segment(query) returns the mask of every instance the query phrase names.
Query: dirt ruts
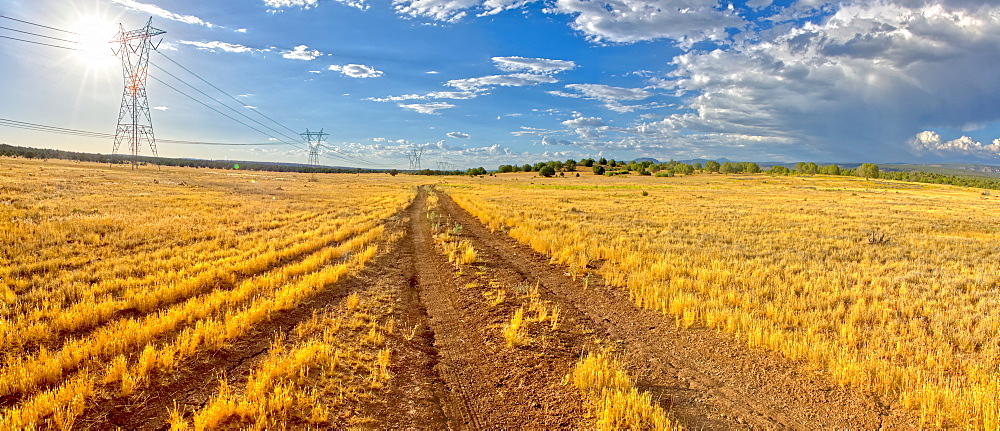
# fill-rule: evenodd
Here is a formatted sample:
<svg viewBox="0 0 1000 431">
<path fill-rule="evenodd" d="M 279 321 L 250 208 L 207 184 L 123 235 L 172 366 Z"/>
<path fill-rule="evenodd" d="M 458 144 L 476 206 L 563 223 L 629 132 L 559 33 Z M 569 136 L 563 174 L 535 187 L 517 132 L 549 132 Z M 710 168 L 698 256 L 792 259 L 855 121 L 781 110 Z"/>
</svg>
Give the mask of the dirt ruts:
<svg viewBox="0 0 1000 431">
<path fill-rule="evenodd" d="M 678 329 L 674 317 L 636 308 L 623 290 L 604 286 L 597 277 L 573 280 L 564 268 L 500 232 L 492 232 L 441 192 L 423 188 L 411 205 L 388 228 L 403 234 L 358 274 L 328 287 L 300 308 L 279 314 L 223 351 L 206 352 L 179 366 L 176 373 L 162 377 L 130 398 L 96 399 L 77 423 L 78 428 L 166 429 L 169 411 L 175 406 L 190 415 L 218 391 L 218 380 L 223 377 L 233 389 L 244 386 L 250 370 L 268 355 L 270 342 L 319 310 L 337 304 L 350 292 L 386 292 L 394 299 L 393 318 L 398 322 L 396 333 L 386 341 L 393 359 L 383 397 L 353 408 L 372 420 L 375 429 L 589 429 L 595 426 L 577 389 L 563 381 L 582 354 L 609 348 L 626 364 L 639 387 L 691 429 L 916 429 L 913 415 L 901 409 L 881 405 L 876 397 L 836 386 L 821 373 L 760 349 L 751 349 L 729 335 L 703 329 Z M 452 265 L 434 242 L 432 223 L 428 218 L 428 196 L 437 195 L 436 217 L 460 240 L 469 240 L 479 256 L 474 265 Z M 541 303 L 559 313 L 558 323 L 536 322 L 526 326 L 526 344 L 514 348 L 507 345 L 501 331 L 517 310 Z"/>
<path fill-rule="evenodd" d="M 749 348 L 730 335 L 706 329 L 680 329 L 675 324 L 675 317 L 637 308 L 624 290 L 605 286 L 597 277 L 591 277 L 587 284 L 571 279 L 562 265 L 551 264 L 549 259 L 501 232 L 492 232 L 443 193 L 439 193 L 441 206 L 448 215 L 464 227 L 465 232 L 481 255 L 543 287 L 546 294 L 574 307 L 598 326 L 593 330 L 615 344 L 619 357 L 628 364 L 641 389 L 651 392 L 663 407 L 670 409 L 683 425 L 696 429 L 894 429 L 919 428 L 911 411 L 883 405 L 877 397 L 854 389 L 840 387 L 823 374 L 770 352 Z"/>
</svg>

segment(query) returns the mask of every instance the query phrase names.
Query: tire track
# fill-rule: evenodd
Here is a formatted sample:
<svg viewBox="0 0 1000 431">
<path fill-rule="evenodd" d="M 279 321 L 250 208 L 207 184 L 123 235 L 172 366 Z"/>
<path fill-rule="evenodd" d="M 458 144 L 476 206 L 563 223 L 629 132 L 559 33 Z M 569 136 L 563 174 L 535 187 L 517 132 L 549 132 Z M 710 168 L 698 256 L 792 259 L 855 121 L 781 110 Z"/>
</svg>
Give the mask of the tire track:
<svg viewBox="0 0 1000 431">
<path fill-rule="evenodd" d="M 504 234 L 492 232 L 443 193 L 438 193 L 441 206 L 449 216 L 464 226 L 477 250 L 489 251 L 491 259 L 502 259 L 502 265 L 515 269 L 530 282 L 537 283 L 590 318 L 617 345 L 622 357 L 639 378 L 639 387 L 650 392 L 667 407 L 688 427 L 707 429 L 849 429 L 916 428 L 913 414 L 899 408 L 886 410 L 876 397 L 855 390 L 839 387 L 819 372 L 808 370 L 773 353 L 747 347 L 730 335 L 704 329 L 679 329 L 672 317 L 634 306 L 625 290 L 606 287 L 600 280 L 590 280 L 588 284 L 570 279 L 564 266 L 551 264 L 548 259 Z"/>
</svg>

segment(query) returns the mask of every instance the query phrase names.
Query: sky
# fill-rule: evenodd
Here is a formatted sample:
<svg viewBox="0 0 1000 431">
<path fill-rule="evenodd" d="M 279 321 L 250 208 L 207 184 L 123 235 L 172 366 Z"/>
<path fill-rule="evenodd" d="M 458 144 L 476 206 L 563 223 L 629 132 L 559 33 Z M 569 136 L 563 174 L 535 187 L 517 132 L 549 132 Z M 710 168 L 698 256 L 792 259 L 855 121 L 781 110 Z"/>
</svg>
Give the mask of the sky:
<svg viewBox="0 0 1000 431">
<path fill-rule="evenodd" d="M 115 133 L 123 89 L 122 65 L 109 43 L 122 25 L 127 31 L 142 28 L 152 17 L 152 26 L 165 31 L 151 56 L 147 94 L 157 140 L 255 145 L 203 145 L 157 142 L 159 156 L 306 163 L 308 155 L 299 132 L 327 132 L 321 165 L 408 169 L 412 152 L 421 150 L 421 167 L 457 169 L 585 158 L 727 159 L 765 162 L 1000 163 L 1000 1 L 944 0 L 825 1 L 821 0 L 253 0 L 0 0 L 0 111 L 0 119 L 106 134 Z M 0 143 L 111 154 L 114 141 L 105 137 L 80 137 L 0 125 Z"/>
</svg>

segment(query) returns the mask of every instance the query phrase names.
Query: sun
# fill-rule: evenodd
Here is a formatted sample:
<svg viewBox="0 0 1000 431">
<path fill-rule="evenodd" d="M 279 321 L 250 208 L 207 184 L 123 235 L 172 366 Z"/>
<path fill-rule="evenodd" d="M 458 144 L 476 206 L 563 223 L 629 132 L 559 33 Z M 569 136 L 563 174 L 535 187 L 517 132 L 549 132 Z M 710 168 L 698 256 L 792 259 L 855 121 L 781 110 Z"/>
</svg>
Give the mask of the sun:
<svg viewBox="0 0 1000 431">
<path fill-rule="evenodd" d="M 119 29 L 118 25 L 106 19 L 92 16 L 93 17 L 82 17 L 73 24 L 70 29 L 73 33 L 74 38 L 77 42 L 75 46 L 80 50 L 74 53 L 78 62 L 90 69 L 105 69 L 117 65 L 119 61 L 112 51 L 113 45 L 110 41 L 114 38 Z"/>
</svg>

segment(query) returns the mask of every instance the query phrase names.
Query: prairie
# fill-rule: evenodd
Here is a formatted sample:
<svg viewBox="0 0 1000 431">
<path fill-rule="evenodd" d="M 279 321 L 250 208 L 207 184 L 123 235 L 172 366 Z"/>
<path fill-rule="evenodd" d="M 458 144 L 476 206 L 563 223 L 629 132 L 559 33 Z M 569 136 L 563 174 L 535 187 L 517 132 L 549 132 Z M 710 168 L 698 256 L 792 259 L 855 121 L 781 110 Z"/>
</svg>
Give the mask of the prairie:
<svg viewBox="0 0 1000 431">
<path fill-rule="evenodd" d="M 734 333 L 749 346 L 773 350 L 827 373 L 840 384 L 854 386 L 919 412 L 925 424 L 980 429 L 1000 428 L 1000 374 L 1000 314 L 997 309 L 1000 286 L 1000 199 L 983 190 L 877 180 L 825 176 L 781 177 L 762 175 L 701 175 L 671 178 L 606 178 L 590 176 L 543 179 L 520 175 L 455 182 L 445 190 L 492 229 L 501 230 L 565 266 L 576 276 L 598 275 L 611 285 L 625 288 L 636 305 L 672 316 L 681 327 L 707 327 Z"/>
<path fill-rule="evenodd" d="M 942 427 L 995 430 L 1000 410 L 1000 315 L 995 311 L 1000 287 L 1000 200 L 979 189 L 843 177 L 702 174 L 682 177 L 594 176 L 539 178 L 527 174 L 463 177 L 272 173 L 143 166 L 136 171 L 86 163 L 0 158 L 0 423 L 5 428 L 269 429 L 296 428 L 514 428 L 528 423 L 547 428 L 662 429 Z"/>
</svg>

